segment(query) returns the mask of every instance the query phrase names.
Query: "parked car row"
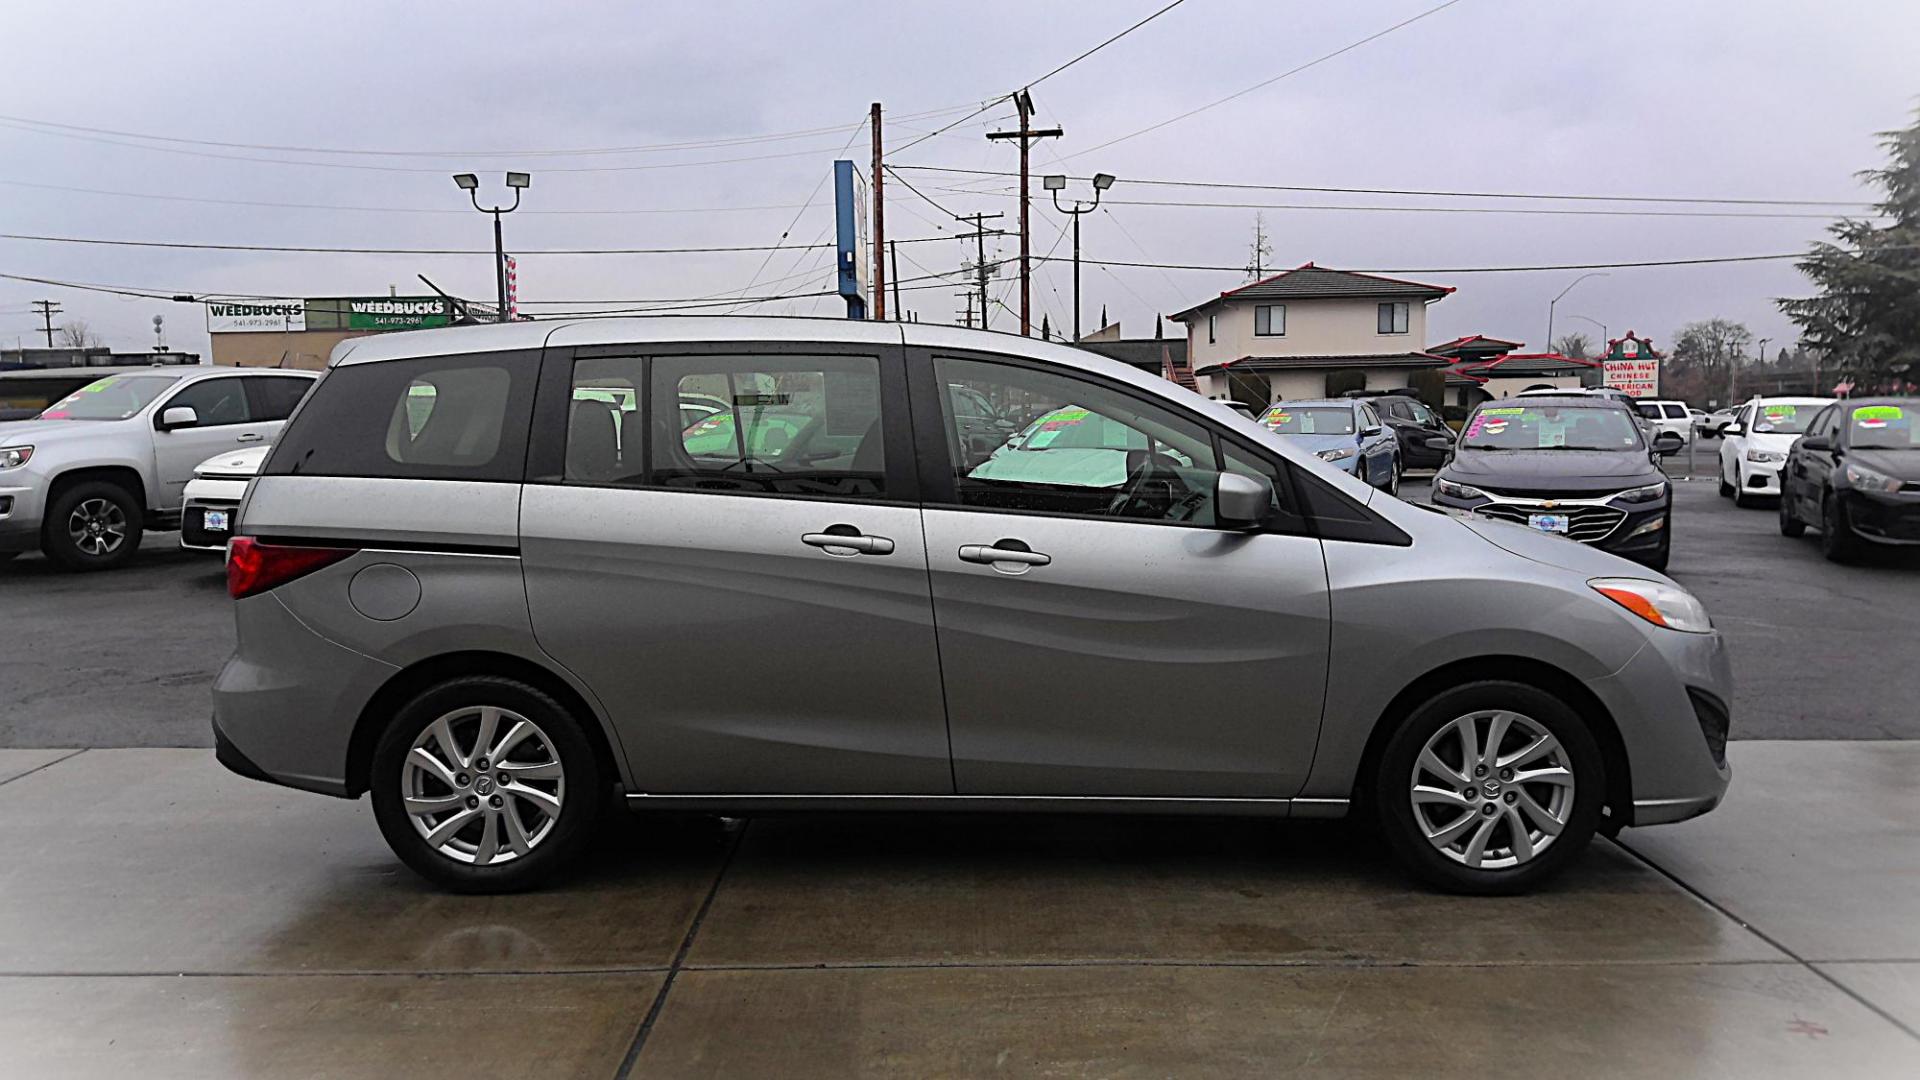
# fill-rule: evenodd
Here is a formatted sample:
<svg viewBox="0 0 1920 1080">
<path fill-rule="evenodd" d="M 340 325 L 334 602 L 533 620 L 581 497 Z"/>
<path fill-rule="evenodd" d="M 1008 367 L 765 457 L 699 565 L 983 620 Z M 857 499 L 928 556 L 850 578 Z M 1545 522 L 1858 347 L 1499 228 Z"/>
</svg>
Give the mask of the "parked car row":
<svg viewBox="0 0 1920 1080">
<path fill-rule="evenodd" d="M 242 448 L 269 444 L 317 378 L 314 372 L 195 367 L 154 367 L 129 370 L 88 381 L 29 419 L 0 423 L 0 562 L 35 548 L 68 570 L 99 570 L 121 565 L 137 551 L 144 531 L 182 529 L 188 486 L 201 462 Z M 204 516 L 193 533 L 203 540 Z"/>
<path fill-rule="evenodd" d="M 1920 546 L 1920 402 L 1920 397 L 1882 397 L 1839 400 L 1811 398 L 1756 398 L 1737 409 L 1720 454 L 1719 492 L 1744 507 L 1756 504 L 1761 496 L 1775 496 L 1781 534 L 1797 539 L 1810 528 L 1819 530 L 1822 552 L 1834 562 L 1851 562 L 1871 546 Z"/>
</svg>

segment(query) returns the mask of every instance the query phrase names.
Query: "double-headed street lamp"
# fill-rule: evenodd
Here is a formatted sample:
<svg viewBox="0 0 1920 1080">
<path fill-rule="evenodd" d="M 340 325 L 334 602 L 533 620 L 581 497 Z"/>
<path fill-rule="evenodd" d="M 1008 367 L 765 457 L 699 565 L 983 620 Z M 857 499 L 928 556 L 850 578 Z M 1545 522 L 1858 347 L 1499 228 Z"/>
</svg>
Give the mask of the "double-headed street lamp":
<svg viewBox="0 0 1920 1080">
<path fill-rule="evenodd" d="M 482 207 L 477 200 L 478 177 L 473 173 L 454 174 L 453 179 L 459 188 L 468 191 L 475 209 L 493 216 L 494 236 L 496 255 L 496 277 L 498 304 L 497 321 L 506 322 L 510 318 L 508 310 L 506 265 L 500 216 L 517 209 L 523 190 L 530 186 L 530 173 L 509 171 L 505 175 L 506 186 L 514 191 L 514 202 L 507 206 Z"/>
<path fill-rule="evenodd" d="M 1063 175 L 1050 175 L 1043 177 L 1043 187 L 1051 193 L 1056 210 L 1071 216 L 1073 233 L 1073 341 L 1078 342 L 1081 337 L 1080 231 L 1080 216 L 1098 207 L 1101 192 L 1111 187 L 1115 180 L 1113 174 L 1097 173 L 1091 179 L 1094 195 L 1092 202 L 1083 204 L 1076 198 L 1071 209 L 1060 204 L 1059 192 L 1066 188 L 1067 177 Z"/>
</svg>

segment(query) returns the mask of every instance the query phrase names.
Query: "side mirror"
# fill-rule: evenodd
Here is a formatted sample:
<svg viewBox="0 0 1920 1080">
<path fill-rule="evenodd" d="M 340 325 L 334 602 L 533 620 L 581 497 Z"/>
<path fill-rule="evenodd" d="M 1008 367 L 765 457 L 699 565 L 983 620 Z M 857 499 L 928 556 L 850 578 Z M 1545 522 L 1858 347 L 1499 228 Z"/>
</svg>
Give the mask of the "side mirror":
<svg viewBox="0 0 1920 1080">
<path fill-rule="evenodd" d="M 1808 450 L 1825 452 L 1832 450 L 1832 443 L 1829 437 L 1823 435 L 1802 437 L 1799 444 Z"/>
<path fill-rule="evenodd" d="M 174 406 L 163 410 L 158 428 L 163 431 L 197 426 L 199 422 L 196 411 L 192 407 L 184 406 Z"/>
<path fill-rule="evenodd" d="M 1677 433 L 1664 431 L 1655 436 L 1653 443 L 1653 449 L 1660 453 L 1668 453 L 1677 451 L 1684 447 L 1685 439 Z"/>
<path fill-rule="evenodd" d="M 1454 439 L 1444 436 L 1432 436 L 1425 440 L 1426 449 L 1442 451 L 1451 451 L 1454 446 Z"/>
<path fill-rule="evenodd" d="M 1360 433 L 1362 437 L 1372 437 L 1380 435 L 1383 431 L 1383 427 L 1375 425 L 1363 428 Z"/>
<path fill-rule="evenodd" d="M 1215 496 L 1215 516 L 1219 527 L 1229 529 L 1258 527 L 1266 522 L 1271 515 L 1274 492 L 1271 482 L 1266 477 L 1255 477 L 1233 472 L 1217 473 Z"/>
<path fill-rule="evenodd" d="M 1727 436 L 1744 435 L 1744 427 L 1738 423 L 1728 423 L 1721 428 L 1721 433 Z"/>
</svg>

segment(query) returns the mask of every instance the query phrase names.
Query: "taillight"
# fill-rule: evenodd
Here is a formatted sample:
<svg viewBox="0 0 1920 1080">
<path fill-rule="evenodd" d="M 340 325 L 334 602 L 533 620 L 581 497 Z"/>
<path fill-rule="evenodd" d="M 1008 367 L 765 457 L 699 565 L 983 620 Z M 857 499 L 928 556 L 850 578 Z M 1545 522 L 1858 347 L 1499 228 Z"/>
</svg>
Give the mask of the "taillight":
<svg viewBox="0 0 1920 1080">
<path fill-rule="evenodd" d="M 292 546 L 263 543 L 251 537 L 239 536 L 229 542 L 226 562 L 228 590 L 231 597 L 236 600 L 267 591 L 356 554 L 359 549 L 345 548 Z"/>
</svg>

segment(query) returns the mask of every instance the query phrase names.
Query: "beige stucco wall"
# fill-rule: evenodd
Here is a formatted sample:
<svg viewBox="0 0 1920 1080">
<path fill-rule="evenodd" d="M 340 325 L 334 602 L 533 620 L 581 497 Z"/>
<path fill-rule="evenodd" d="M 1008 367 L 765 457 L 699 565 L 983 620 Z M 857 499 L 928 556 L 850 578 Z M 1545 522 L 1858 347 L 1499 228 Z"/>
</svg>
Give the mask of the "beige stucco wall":
<svg viewBox="0 0 1920 1080">
<path fill-rule="evenodd" d="M 1409 300 L 1409 331 L 1404 334 L 1378 334 L 1377 299 L 1296 300 L 1286 301 L 1286 331 L 1285 335 L 1255 336 L 1254 301 L 1230 302 L 1209 309 L 1217 318 L 1214 343 L 1208 344 L 1207 311 L 1196 312 L 1188 325 L 1189 357 L 1195 368 L 1245 356 L 1326 355 L 1413 352 L 1423 350 L 1426 342 L 1426 303 Z"/>
<path fill-rule="evenodd" d="M 276 331 L 211 334 L 211 362 L 216 365 L 271 367 L 281 366 L 313 370 L 323 369 L 333 348 L 341 341 L 375 332 L 366 330 L 328 330 L 318 331 L 280 332 Z"/>
</svg>

